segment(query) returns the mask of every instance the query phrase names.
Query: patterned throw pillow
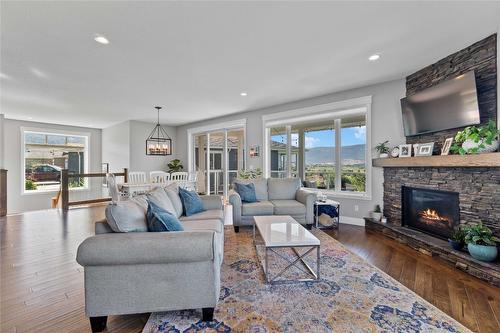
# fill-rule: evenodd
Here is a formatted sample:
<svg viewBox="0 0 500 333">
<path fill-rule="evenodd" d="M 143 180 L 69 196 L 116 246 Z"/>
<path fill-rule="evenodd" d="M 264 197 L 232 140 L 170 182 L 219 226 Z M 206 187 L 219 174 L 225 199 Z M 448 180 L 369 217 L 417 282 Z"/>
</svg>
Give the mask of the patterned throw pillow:
<svg viewBox="0 0 500 333">
<path fill-rule="evenodd" d="M 147 222 L 148 231 L 151 232 L 179 231 L 183 231 L 184 230 L 178 218 L 173 215 L 167 211 L 160 207 L 152 201 L 148 200 L 148 207 L 146 216 Z"/>
<path fill-rule="evenodd" d="M 245 184 L 240 183 L 236 183 L 234 184 L 236 192 L 240 195 L 242 202 L 250 203 L 257 202 L 255 187 L 253 183 Z"/>
<path fill-rule="evenodd" d="M 181 199 L 183 207 L 184 212 L 186 216 L 190 216 L 204 211 L 203 202 L 200 197 L 196 192 L 187 190 L 179 187 L 179 195 Z"/>
</svg>

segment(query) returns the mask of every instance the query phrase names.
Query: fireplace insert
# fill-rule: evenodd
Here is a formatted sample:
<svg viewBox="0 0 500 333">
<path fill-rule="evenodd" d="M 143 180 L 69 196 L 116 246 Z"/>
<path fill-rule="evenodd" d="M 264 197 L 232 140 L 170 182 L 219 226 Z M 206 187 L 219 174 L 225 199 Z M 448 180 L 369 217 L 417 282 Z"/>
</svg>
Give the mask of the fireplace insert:
<svg viewBox="0 0 500 333">
<path fill-rule="evenodd" d="M 424 232 L 443 239 L 449 238 L 456 226 L 459 226 L 459 194 L 454 192 L 422 188 L 418 188 L 402 186 L 402 222 L 404 226 Z"/>
</svg>

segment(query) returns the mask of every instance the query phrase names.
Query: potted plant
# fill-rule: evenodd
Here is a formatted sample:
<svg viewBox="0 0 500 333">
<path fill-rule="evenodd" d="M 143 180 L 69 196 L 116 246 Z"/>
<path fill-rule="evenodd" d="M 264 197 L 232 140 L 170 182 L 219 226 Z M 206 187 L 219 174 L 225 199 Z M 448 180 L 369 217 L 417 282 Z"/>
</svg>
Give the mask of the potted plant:
<svg viewBox="0 0 500 333">
<path fill-rule="evenodd" d="M 183 168 L 183 166 L 180 160 L 178 159 L 172 159 L 167 165 L 167 166 L 169 169 L 168 173 L 178 172 L 182 170 Z"/>
<path fill-rule="evenodd" d="M 465 241 L 465 231 L 460 228 L 458 228 L 458 229 L 454 231 L 448 241 L 451 247 L 455 250 L 459 251 L 463 248 Z"/>
<path fill-rule="evenodd" d="M 497 150 L 499 145 L 499 136 L 500 132 L 497 128 L 495 123 L 491 119 L 487 124 L 479 127 L 473 126 L 466 127 L 464 130 L 458 132 L 455 137 L 455 143 L 451 146 L 451 151 L 462 155 L 489 152 L 493 152 Z"/>
<path fill-rule="evenodd" d="M 463 227 L 465 234 L 464 240 L 467 244 L 468 250 L 471 256 L 476 259 L 482 261 L 492 261 L 496 259 L 498 251 L 496 246 L 496 242 L 500 242 L 500 239 L 494 236 L 489 228 L 480 224 L 468 224 Z"/>
<path fill-rule="evenodd" d="M 388 146 L 387 145 L 389 141 L 387 139 L 386 141 L 378 144 L 375 148 L 376 150 L 379 154 L 379 158 L 386 158 L 389 156 L 388 154 L 390 150 Z"/>
<path fill-rule="evenodd" d="M 239 172 L 238 178 L 243 179 L 256 179 L 261 177 L 262 173 L 261 169 L 259 168 L 255 168 L 257 169 L 241 170 Z"/>
<path fill-rule="evenodd" d="M 382 213 L 380 205 L 376 205 L 374 211 L 370 212 L 371 218 L 376 221 L 380 221 L 382 217 Z"/>
</svg>

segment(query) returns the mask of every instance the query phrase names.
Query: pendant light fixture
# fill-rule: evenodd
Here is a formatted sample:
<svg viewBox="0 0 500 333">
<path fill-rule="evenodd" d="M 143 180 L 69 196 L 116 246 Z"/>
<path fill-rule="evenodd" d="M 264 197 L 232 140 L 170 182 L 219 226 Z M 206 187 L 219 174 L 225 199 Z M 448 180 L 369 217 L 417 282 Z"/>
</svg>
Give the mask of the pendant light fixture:
<svg viewBox="0 0 500 333">
<path fill-rule="evenodd" d="M 155 155 L 164 156 L 172 154 L 172 141 L 164 128 L 160 125 L 159 112 L 163 108 L 159 106 L 155 106 L 158 116 L 156 125 L 146 140 L 146 155 Z"/>
</svg>

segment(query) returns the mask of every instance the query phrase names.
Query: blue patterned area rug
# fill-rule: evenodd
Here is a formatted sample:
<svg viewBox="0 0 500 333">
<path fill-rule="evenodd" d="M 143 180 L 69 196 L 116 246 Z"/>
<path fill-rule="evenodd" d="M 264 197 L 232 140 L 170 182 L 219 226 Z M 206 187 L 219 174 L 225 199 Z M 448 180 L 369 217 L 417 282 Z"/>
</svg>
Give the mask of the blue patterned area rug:
<svg viewBox="0 0 500 333">
<path fill-rule="evenodd" d="M 346 249 L 343 245 L 320 230 L 311 231 L 321 240 L 321 280 L 314 282 L 301 282 L 290 284 L 267 285 L 262 268 L 263 251 L 260 246 L 257 251 L 253 245 L 251 229 L 243 229 L 237 234 L 228 228 L 225 237 L 225 254 L 221 275 L 221 296 L 215 311 L 214 322 L 201 322 L 201 310 L 193 310 L 152 313 L 142 333 L 177 332 L 348 332 L 470 332 L 469 330 L 386 274 Z M 270 272 L 277 272 L 286 265 L 285 261 L 275 255 L 270 255 Z M 302 269 L 292 269 L 283 278 L 307 277 Z M 293 258 L 293 253 L 289 250 L 284 250 L 278 255 Z M 313 269 L 316 256 L 315 251 L 307 261 Z"/>
</svg>

